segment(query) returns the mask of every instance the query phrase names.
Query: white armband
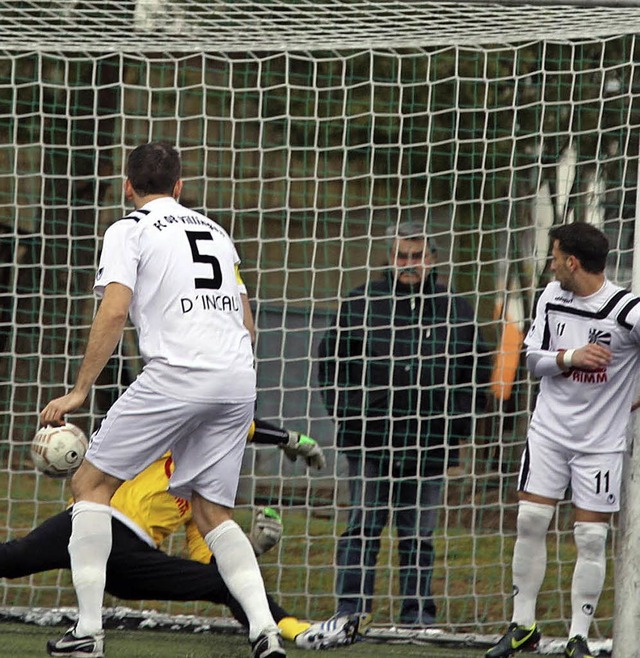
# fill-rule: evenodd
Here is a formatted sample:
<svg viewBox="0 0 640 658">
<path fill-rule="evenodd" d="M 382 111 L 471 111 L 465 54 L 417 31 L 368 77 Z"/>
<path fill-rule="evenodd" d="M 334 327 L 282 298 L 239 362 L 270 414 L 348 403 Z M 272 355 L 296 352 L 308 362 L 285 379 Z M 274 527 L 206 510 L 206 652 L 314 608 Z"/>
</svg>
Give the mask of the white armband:
<svg viewBox="0 0 640 658">
<path fill-rule="evenodd" d="M 567 369 L 571 369 L 573 364 L 572 363 L 573 355 L 575 351 L 575 349 L 568 349 L 563 353 L 562 358 L 563 364 Z"/>
</svg>

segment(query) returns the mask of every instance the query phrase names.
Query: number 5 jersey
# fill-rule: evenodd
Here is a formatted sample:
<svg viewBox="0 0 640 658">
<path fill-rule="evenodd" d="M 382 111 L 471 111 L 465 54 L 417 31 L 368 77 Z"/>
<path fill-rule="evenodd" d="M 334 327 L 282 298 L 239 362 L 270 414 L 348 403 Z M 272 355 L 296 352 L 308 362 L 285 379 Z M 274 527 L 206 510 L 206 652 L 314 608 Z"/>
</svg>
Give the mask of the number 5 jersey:
<svg viewBox="0 0 640 658">
<path fill-rule="evenodd" d="M 241 402 L 255 399 L 255 376 L 251 338 L 243 322 L 242 295 L 247 293 L 238 270 L 240 259 L 231 239 L 225 230 L 211 219 L 180 204 L 171 197 L 162 197 L 148 203 L 111 225 L 106 231 L 98 270 L 95 279 L 94 290 L 100 298 L 109 283 L 119 283 L 133 291 L 129 317 L 137 331 L 140 351 L 145 363 L 141 376 L 151 388 L 172 398 L 197 402 Z"/>
</svg>

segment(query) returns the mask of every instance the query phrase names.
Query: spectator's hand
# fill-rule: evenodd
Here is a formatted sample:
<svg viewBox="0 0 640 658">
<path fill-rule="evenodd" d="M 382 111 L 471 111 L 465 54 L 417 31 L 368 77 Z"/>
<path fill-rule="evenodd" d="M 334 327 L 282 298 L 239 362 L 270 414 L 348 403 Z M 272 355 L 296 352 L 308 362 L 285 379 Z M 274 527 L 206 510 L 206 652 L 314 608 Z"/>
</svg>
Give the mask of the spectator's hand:
<svg viewBox="0 0 640 658">
<path fill-rule="evenodd" d="M 279 446 L 284 452 L 287 458 L 294 462 L 299 456 L 306 460 L 307 466 L 320 470 L 326 466 L 326 461 L 322 449 L 315 440 L 303 434 L 293 431 L 289 431 L 289 440 L 287 444 L 283 444 Z"/>
<path fill-rule="evenodd" d="M 271 549 L 280 541 L 283 531 L 283 526 L 281 518 L 277 511 L 271 507 L 260 507 L 256 509 L 254 517 L 253 526 L 249 538 L 257 557 Z"/>
<path fill-rule="evenodd" d="M 640 397 L 633 402 L 631 408 L 631 412 L 633 412 L 640 408 Z"/>
</svg>

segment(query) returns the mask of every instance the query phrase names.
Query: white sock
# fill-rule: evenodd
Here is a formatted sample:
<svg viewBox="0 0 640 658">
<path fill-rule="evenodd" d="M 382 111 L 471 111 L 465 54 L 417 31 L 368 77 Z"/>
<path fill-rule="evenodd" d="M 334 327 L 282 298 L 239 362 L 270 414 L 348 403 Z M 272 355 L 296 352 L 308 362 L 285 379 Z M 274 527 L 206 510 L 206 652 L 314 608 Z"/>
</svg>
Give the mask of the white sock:
<svg viewBox="0 0 640 658">
<path fill-rule="evenodd" d="M 204 538 L 209 548 L 215 557 L 218 568 L 232 596 L 240 603 L 249 621 L 249 639 L 253 642 L 264 630 L 273 630 L 278 633 L 278 628 L 271 614 L 267 600 L 263 579 L 250 541 L 234 520 L 227 520 L 209 532 Z"/>
<path fill-rule="evenodd" d="M 554 506 L 524 501 L 519 501 L 517 524 L 517 539 L 514 547 L 512 563 L 512 573 L 514 593 L 512 621 L 526 627 L 531 627 L 536 621 L 535 612 L 537 597 L 545 575 L 547 559 L 546 537 L 550 522 L 555 511 Z"/>
<path fill-rule="evenodd" d="M 574 537 L 577 549 L 577 558 L 573 575 L 571 594 L 572 608 L 572 618 L 569 637 L 580 635 L 588 639 L 589 628 L 604 584 L 606 568 L 606 542 L 608 530 L 608 523 L 586 522 L 575 522 L 574 527 Z"/>
<path fill-rule="evenodd" d="M 72 530 L 68 547 L 70 558 L 73 582 L 78 602 L 79 615 L 76 630 L 77 636 L 92 635 L 102 630 L 102 608 L 106 578 L 106 565 L 112 546 L 111 506 L 85 501 L 81 501 L 74 504 L 72 512 Z"/>
</svg>

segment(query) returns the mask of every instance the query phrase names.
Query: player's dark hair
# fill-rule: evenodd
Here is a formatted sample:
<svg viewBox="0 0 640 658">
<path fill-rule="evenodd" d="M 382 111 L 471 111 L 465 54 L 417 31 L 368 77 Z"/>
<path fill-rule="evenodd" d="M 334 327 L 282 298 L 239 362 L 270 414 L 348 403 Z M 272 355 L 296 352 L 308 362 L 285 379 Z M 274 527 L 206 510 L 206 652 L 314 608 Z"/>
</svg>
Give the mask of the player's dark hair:
<svg viewBox="0 0 640 658">
<path fill-rule="evenodd" d="M 609 243 L 604 233 L 592 225 L 584 222 L 574 222 L 553 227 L 549 232 L 549 236 L 552 242 L 558 240 L 558 248 L 567 255 L 571 255 L 577 258 L 585 271 L 596 274 L 604 271 L 609 248 Z"/>
<path fill-rule="evenodd" d="M 175 186 L 181 176 L 181 163 L 179 154 L 173 146 L 165 142 L 151 142 L 139 146 L 132 151 L 127 161 L 126 174 L 135 192 L 140 196 L 145 196 L 155 194 L 163 194 L 172 195 Z"/>
</svg>

